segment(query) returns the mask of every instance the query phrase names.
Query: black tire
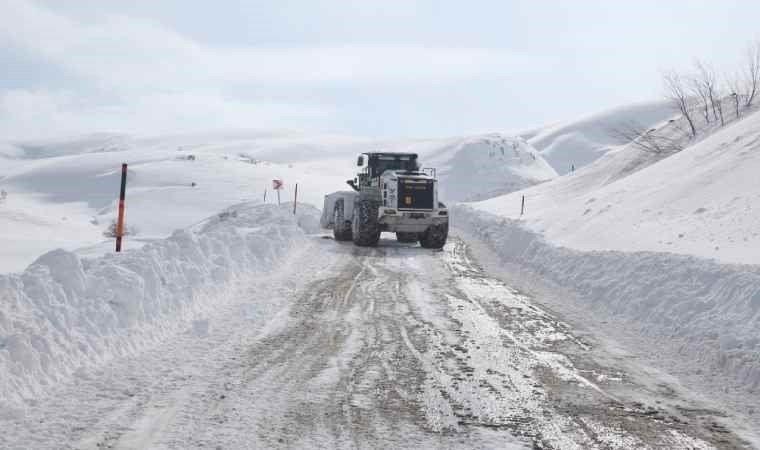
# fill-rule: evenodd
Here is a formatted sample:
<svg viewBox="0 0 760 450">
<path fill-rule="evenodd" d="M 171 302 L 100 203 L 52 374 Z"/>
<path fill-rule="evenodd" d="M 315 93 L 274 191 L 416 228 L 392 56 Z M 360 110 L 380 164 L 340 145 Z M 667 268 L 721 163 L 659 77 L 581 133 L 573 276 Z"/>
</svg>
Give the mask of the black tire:
<svg viewBox="0 0 760 450">
<path fill-rule="evenodd" d="M 423 248 L 438 249 L 442 248 L 446 244 L 448 233 L 448 223 L 429 226 L 427 230 L 420 234 L 420 244 Z"/>
<path fill-rule="evenodd" d="M 358 246 L 367 247 L 373 247 L 377 246 L 380 236 L 380 229 L 378 221 L 378 215 L 379 207 L 378 203 L 368 200 L 361 200 L 356 202 L 354 209 L 354 213 L 352 227 L 352 235 L 354 244 Z"/>
<path fill-rule="evenodd" d="M 413 232 L 396 232 L 396 237 L 398 242 L 405 243 L 416 243 L 419 239 L 419 233 Z"/>
<path fill-rule="evenodd" d="M 352 239 L 351 222 L 345 219 L 344 210 L 344 201 L 342 199 L 336 201 L 334 209 L 333 222 L 333 230 L 335 241 L 347 241 Z"/>
</svg>

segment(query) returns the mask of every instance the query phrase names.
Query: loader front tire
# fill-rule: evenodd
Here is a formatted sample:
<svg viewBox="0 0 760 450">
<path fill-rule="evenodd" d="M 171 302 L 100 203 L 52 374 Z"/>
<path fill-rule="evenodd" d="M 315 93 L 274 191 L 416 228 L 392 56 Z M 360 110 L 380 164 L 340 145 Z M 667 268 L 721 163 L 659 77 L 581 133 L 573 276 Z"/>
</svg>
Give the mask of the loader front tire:
<svg viewBox="0 0 760 450">
<path fill-rule="evenodd" d="M 380 236 L 380 227 L 378 222 L 379 204 L 370 200 L 360 200 L 355 203 L 352 227 L 352 235 L 354 244 L 358 246 L 367 247 L 373 247 L 377 246 Z"/>
</svg>

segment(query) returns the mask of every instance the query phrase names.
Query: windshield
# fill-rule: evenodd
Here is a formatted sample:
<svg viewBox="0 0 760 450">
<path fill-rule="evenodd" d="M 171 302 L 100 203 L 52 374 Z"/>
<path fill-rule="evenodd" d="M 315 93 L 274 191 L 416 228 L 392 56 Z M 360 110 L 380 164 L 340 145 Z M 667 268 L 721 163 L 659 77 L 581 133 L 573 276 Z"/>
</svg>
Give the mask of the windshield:
<svg viewBox="0 0 760 450">
<path fill-rule="evenodd" d="M 379 155 L 372 158 L 370 165 L 373 171 L 373 176 L 378 176 L 387 170 L 396 170 L 415 171 L 419 168 L 417 163 L 416 156 L 406 155 Z"/>
</svg>

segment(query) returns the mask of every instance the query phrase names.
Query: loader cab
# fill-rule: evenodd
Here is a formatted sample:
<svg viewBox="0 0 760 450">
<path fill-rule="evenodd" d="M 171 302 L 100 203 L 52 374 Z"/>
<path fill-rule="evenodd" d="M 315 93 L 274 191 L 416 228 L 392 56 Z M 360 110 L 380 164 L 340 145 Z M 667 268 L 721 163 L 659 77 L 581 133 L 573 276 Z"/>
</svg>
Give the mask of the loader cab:
<svg viewBox="0 0 760 450">
<path fill-rule="evenodd" d="M 366 166 L 363 172 L 368 178 L 372 179 L 378 177 L 387 170 L 398 170 L 402 171 L 415 172 L 419 171 L 418 155 L 413 153 L 366 153 L 359 156 L 356 164 L 360 167 L 365 166 L 365 156 L 366 158 Z"/>
</svg>

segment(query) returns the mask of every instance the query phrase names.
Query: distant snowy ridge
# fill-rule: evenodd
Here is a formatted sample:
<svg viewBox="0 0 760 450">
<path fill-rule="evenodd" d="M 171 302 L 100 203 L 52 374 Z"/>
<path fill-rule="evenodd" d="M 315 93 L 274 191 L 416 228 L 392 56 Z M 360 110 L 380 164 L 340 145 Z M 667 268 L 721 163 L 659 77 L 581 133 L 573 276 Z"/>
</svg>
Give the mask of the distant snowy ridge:
<svg viewBox="0 0 760 450">
<path fill-rule="evenodd" d="M 71 252 L 55 250 L 43 255 L 21 274 L 0 275 L 0 394 L 0 410 L 10 414 L 26 400 L 33 399 L 53 384 L 70 376 L 78 370 L 94 366 L 115 356 L 129 354 L 168 333 L 172 333 L 197 311 L 210 308 L 228 296 L 234 280 L 240 275 L 265 274 L 274 270 L 278 263 L 306 244 L 306 233 L 317 230 L 317 210 L 301 204 L 299 215 L 294 218 L 291 206 L 241 204 L 231 208 L 189 229 L 176 231 L 167 239 L 147 244 L 140 249 L 89 259 L 81 259 Z"/>
<path fill-rule="evenodd" d="M 537 133 L 531 132 L 528 140 L 554 168 L 560 174 L 569 173 L 574 166 L 576 170 L 589 164 L 616 147 L 627 143 L 614 133 L 615 128 L 628 126 L 633 124 L 646 130 L 674 116 L 676 111 L 665 100 L 623 106 L 584 117 L 580 119 L 548 127 Z"/>
<path fill-rule="evenodd" d="M 440 180 L 441 197 L 450 201 L 472 201 L 483 200 L 519 190 L 550 180 L 558 176 L 556 172 L 531 145 L 521 138 L 508 136 L 496 133 L 459 139 L 428 154 L 424 161 L 426 165 L 437 166 Z"/>
<path fill-rule="evenodd" d="M 455 205 L 452 212 L 457 227 L 484 244 L 496 255 L 503 275 L 520 288 L 529 290 L 536 287 L 531 282 L 549 283 L 573 294 L 574 300 L 588 318 L 588 326 L 608 320 L 628 333 L 643 337 L 646 343 L 657 348 L 656 358 L 667 370 L 691 376 L 697 375 L 715 393 L 730 393 L 736 397 L 748 399 L 747 404 L 760 403 L 760 265 L 727 265 L 696 257 L 652 252 L 580 251 L 554 245 L 535 232 L 528 230 L 518 221 L 497 216 L 462 205 Z M 553 300 L 567 307 L 568 297 Z"/>
</svg>

